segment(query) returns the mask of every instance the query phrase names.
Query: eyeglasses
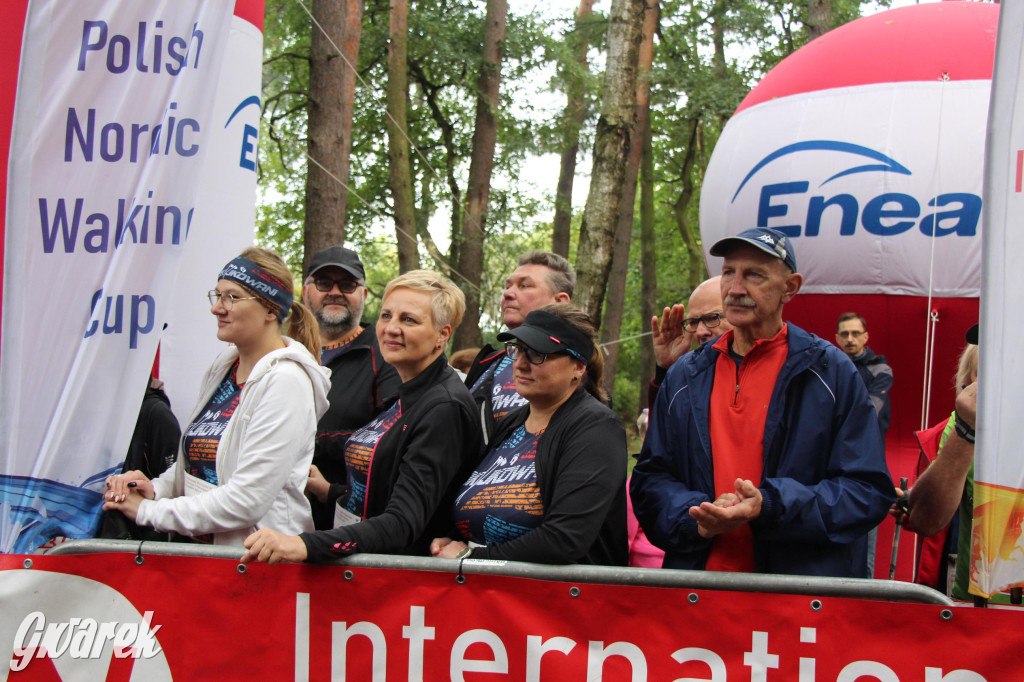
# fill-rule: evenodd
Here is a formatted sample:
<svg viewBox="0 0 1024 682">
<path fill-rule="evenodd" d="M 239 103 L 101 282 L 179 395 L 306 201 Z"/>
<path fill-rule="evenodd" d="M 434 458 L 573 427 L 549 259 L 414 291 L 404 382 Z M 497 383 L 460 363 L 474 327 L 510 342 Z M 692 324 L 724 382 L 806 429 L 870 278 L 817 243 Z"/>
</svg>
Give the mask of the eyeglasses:
<svg viewBox="0 0 1024 682">
<path fill-rule="evenodd" d="M 562 354 L 563 352 L 584 363 L 587 364 L 580 354 L 568 348 L 554 353 L 542 353 L 522 344 L 510 342 L 505 344 L 505 352 L 507 357 L 514 362 L 520 353 L 524 353 L 527 360 L 530 364 L 537 365 L 543 364 L 549 356 Z"/>
<path fill-rule="evenodd" d="M 539 352 L 527 346 L 515 343 L 506 343 L 505 348 L 505 352 L 507 357 L 514 362 L 521 352 L 524 354 L 528 362 L 535 365 L 540 365 L 545 362 L 549 354 Z"/>
<path fill-rule="evenodd" d="M 865 333 L 864 331 L 852 330 L 854 331 L 843 331 L 837 332 L 837 336 L 841 338 L 852 338 L 857 339 Z"/>
<path fill-rule="evenodd" d="M 684 319 L 683 324 L 685 331 L 689 333 L 695 333 L 700 323 L 702 323 L 709 329 L 719 326 L 725 313 L 723 312 L 713 312 L 698 317 L 688 318 Z"/>
<path fill-rule="evenodd" d="M 329 293 L 336 285 L 341 293 L 346 294 L 352 293 L 358 289 L 362 284 L 357 280 L 351 279 L 338 280 L 327 277 L 314 277 L 312 282 L 318 291 L 324 293 Z"/>
<path fill-rule="evenodd" d="M 232 310 L 234 303 L 240 301 L 257 299 L 258 297 L 254 296 L 248 297 L 241 297 L 229 292 L 220 292 L 216 290 L 209 290 L 207 296 L 211 306 L 215 306 L 219 301 L 226 311 Z"/>
</svg>

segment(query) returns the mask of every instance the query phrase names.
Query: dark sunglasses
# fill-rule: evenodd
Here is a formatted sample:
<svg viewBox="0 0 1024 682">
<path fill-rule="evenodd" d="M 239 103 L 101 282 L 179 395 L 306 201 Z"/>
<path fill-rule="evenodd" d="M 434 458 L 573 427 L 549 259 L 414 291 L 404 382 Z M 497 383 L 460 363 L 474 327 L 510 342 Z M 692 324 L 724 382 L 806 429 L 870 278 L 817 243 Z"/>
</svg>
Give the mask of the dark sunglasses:
<svg viewBox="0 0 1024 682">
<path fill-rule="evenodd" d="M 338 280 L 327 277 L 314 277 L 312 282 L 318 291 L 324 293 L 329 293 L 336 285 L 341 293 L 347 294 L 352 293 L 358 289 L 361 285 L 359 281 L 351 279 Z"/>
</svg>

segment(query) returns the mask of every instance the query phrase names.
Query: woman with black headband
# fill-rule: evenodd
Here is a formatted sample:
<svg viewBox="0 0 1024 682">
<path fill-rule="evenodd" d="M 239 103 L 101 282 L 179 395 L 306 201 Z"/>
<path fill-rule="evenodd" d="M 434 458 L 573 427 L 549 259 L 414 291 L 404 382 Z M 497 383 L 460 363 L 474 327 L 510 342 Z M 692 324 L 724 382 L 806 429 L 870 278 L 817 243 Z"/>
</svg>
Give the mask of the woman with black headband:
<svg viewBox="0 0 1024 682">
<path fill-rule="evenodd" d="M 257 528 L 269 526 L 296 533 L 313 530 L 311 510 L 304 491 L 312 456 L 318 418 L 326 411 L 329 374 L 315 358 L 320 349 L 318 329 L 311 312 L 301 302 L 293 301 L 293 280 L 283 260 L 274 251 L 252 247 L 226 265 L 208 296 L 217 324 L 217 339 L 233 344 L 216 359 L 204 378 L 199 400 L 183 435 L 179 456 L 174 466 L 152 482 L 136 470 L 107 479 L 104 509 L 121 511 L 136 523 L 214 543 L 239 545 Z M 287 319 L 289 336 L 283 336 L 282 326 Z"/>
<path fill-rule="evenodd" d="M 627 452 L 624 428 L 616 415 L 601 402 L 607 398 L 602 387 L 603 361 L 588 315 L 567 304 L 550 304 L 528 314 L 521 326 L 498 335 L 513 363 L 515 389 L 529 402 L 501 419 L 491 443 L 497 445 L 486 454 L 458 493 L 454 503 L 455 537 L 436 538 L 431 545 L 432 555 L 444 558 L 475 558 L 557 564 L 581 563 L 624 566 L 627 562 L 625 495 Z"/>
</svg>

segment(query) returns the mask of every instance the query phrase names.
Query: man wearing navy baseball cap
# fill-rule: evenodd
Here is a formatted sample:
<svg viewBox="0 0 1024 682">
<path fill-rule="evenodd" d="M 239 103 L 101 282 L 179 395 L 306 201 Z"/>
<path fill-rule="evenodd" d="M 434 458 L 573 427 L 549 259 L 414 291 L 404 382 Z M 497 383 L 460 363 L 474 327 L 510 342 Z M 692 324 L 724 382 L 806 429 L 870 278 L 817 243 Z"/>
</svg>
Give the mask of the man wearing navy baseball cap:
<svg viewBox="0 0 1024 682">
<path fill-rule="evenodd" d="M 676 568 L 867 578 L 867 533 L 882 520 L 895 496 L 872 403 L 854 365 L 841 350 L 783 320 L 783 306 L 795 297 L 803 284 L 792 240 L 775 229 L 753 228 L 714 243 L 709 253 L 723 257 L 721 287 L 726 319 L 734 328 L 673 364 L 658 395 L 644 445 L 630 488 L 635 512 L 650 540 L 666 551 L 664 567 Z"/>
</svg>

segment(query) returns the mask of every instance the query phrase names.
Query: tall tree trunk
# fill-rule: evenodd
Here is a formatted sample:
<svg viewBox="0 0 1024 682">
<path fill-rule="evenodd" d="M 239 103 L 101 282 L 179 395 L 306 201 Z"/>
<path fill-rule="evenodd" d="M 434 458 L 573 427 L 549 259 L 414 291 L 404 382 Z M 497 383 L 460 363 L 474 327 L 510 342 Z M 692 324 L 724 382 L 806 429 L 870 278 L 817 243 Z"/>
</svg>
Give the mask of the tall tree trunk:
<svg viewBox="0 0 1024 682">
<path fill-rule="evenodd" d="M 832 5 L 831 0 L 808 0 L 808 19 L 806 25 L 808 37 L 808 43 L 820 37 L 830 30 L 831 24 L 831 15 Z"/>
<path fill-rule="evenodd" d="M 357 62 L 361 35 L 363 0 L 313 0 L 312 13 L 315 20 L 311 36 L 308 129 L 308 156 L 305 196 L 304 250 L 304 270 L 308 265 L 316 250 L 344 242 L 345 231 L 355 74 L 345 61 L 354 66 Z M 335 46 L 345 55 L 343 60 Z"/>
<path fill-rule="evenodd" d="M 687 216 L 688 208 L 695 194 L 695 184 L 693 178 L 693 168 L 697 154 L 699 121 L 696 117 L 689 121 L 690 134 L 688 138 L 681 176 L 683 188 L 672 208 L 678 229 L 688 255 L 688 266 L 686 272 L 686 280 L 690 291 L 706 278 L 706 266 L 704 262 L 702 250 L 694 233 Z"/>
<path fill-rule="evenodd" d="M 643 132 L 643 151 L 641 165 L 641 273 L 642 283 L 641 306 L 642 331 L 651 332 L 651 319 L 657 310 L 657 250 L 655 242 L 654 195 L 654 183 L 652 133 L 649 117 Z M 647 386 L 653 377 L 655 361 L 652 342 L 645 337 L 641 345 L 640 408 L 651 407 L 647 404 L 648 396 Z"/>
<path fill-rule="evenodd" d="M 507 0 L 487 0 L 483 42 L 483 57 L 479 80 L 479 87 L 465 210 L 463 215 L 462 240 L 459 250 L 458 270 L 468 280 L 466 290 L 466 313 L 455 333 L 454 348 L 458 349 L 483 345 L 479 327 L 480 305 L 480 286 L 482 277 L 484 232 L 497 134 L 496 114 L 499 104 L 499 91 L 502 55 L 506 29 Z"/>
<path fill-rule="evenodd" d="M 713 52 L 712 60 L 713 72 L 718 82 L 724 83 L 728 75 L 725 53 L 725 36 L 724 18 L 727 8 L 724 1 L 720 0 L 712 7 L 711 12 Z M 723 126 L 728 116 L 720 115 L 718 119 L 719 129 Z"/>
<path fill-rule="evenodd" d="M 619 353 L 626 284 L 633 227 L 637 184 L 643 149 L 642 141 L 650 120 L 650 87 L 649 76 L 653 61 L 653 49 L 658 17 L 658 0 L 647 0 L 642 27 L 642 36 L 639 50 L 636 95 L 636 123 L 631 135 L 614 250 L 610 272 L 607 299 L 605 305 L 605 318 L 601 333 L 602 342 L 606 344 L 605 383 L 609 394 L 613 394 Z"/>
<path fill-rule="evenodd" d="M 585 107 L 584 93 L 585 75 L 588 71 L 587 54 L 589 47 L 588 33 L 584 30 L 584 25 L 593 15 L 594 0 L 580 0 L 572 36 L 574 42 L 575 62 L 579 67 L 578 72 L 569 74 L 567 81 L 567 105 L 564 113 L 565 129 L 558 182 L 556 192 L 552 251 L 567 258 L 569 254 L 572 208 L 572 195 L 576 164 L 579 148 L 579 134 L 584 119 Z"/>
<path fill-rule="evenodd" d="M 390 115 L 387 120 L 389 168 L 390 183 L 393 201 L 400 273 L 419 268 L 419 255 L 416 237 L 415 204 L 413 189 L 409 141 L 406 136 L 408 100 L 407 53 L 407 24 L 408 0 L 391 0 L 388 64 L 387 107 Z"/>
<path fill-rule="evenodd" d="M 454 126 L 445 116 L 437 100 L 441 87 L 430 82 L 418 64 L 414 62 L 409 64 L 411 73 L 422 89 L 432 118 L 441 130 L 441 138 L 446 151 L 445 160 L 445 177 L 448 187 L 451 205 L 451 234 L 449 256 L 446 263 L 459 263 L 459 246 L 461 238 L 461 226 L 462 210 L 461 191 L 456 178 L 456 152 L 454 138 Z M 420 238 L 424 240 L 425 229 L 421 225 Z M 446 268 L 450 269 L 450 265 L 446 264 Z M 428 251 L 432 252 L 429 246 Z"/>
<path fill-rule="evenodd" d="M 629 149 L 630 133 L 635 124 L 635 107 L 638 53 L 644 9 L 644 0 L 613 0 L 609 16 L 608 53 L 601 109 L 595 135 L 593 171 L 581 228 L 576 267 L 578 282 L 574 302 L 591 317 L 597 327 L 601 325 L 602 306 L 607 286 L 625 178 L 626 159 Z"/>
</svg>

